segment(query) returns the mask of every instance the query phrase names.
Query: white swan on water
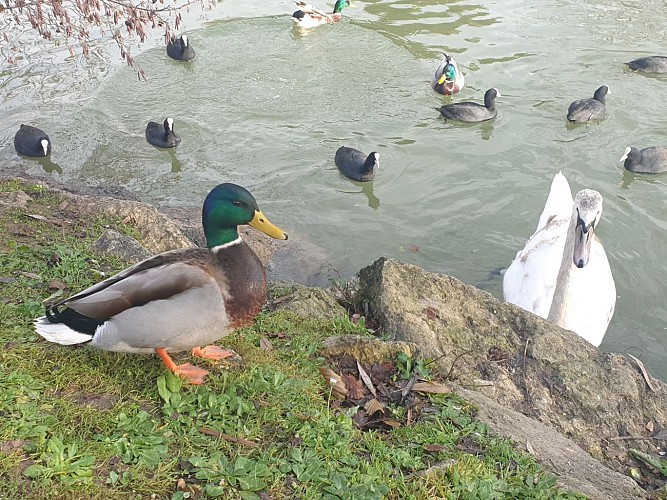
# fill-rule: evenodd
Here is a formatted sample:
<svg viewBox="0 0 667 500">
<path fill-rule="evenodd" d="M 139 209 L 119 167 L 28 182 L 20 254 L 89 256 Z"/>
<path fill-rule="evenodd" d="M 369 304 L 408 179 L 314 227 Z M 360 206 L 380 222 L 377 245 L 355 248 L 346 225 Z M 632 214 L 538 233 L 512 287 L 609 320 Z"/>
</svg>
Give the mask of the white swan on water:
<svg viewBox="0 0 667 500">
<path fill-rule="evenodd" d="M 503 293 L 506 300 L 576 333 L 595 346 L 600 346 L 615 308 L 616 294 L 615 285 L 607 257 L 601 242 L 594 232 L 601 218 L 603 199 L 599 192 L 587 189 L 578 192 L 573 200 L 567 179 L 560 171 L 553 179 L 549 195 L 535 231 L 523 249 L 519 251 L 503 277 Z"/>
</svg>

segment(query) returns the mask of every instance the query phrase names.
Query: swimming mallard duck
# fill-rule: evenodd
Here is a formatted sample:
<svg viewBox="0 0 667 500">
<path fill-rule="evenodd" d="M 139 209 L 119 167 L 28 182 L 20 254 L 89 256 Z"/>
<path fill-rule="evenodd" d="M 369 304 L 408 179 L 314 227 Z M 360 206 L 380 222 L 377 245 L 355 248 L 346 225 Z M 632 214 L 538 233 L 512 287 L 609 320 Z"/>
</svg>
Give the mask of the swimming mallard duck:
<svg viewBox="0 0 667 500">
<path fill-rule="evenodd" d="M 463 89 L 465 81 L 464 79 L 464 75 L 460 72 L 456 63 L 452 57 L 445 53 L 444 53 L 441 61 L 434 74 L 431 84 L 434 90 L 439 93 L 445 95 L 450 95 L 458 93 Z"/>
<path fill-rule="evenodd" d="M 517 305 L 562 327 L 573 331 L 595 346 L 600 346 L 615 309 L 616 293 L 615 284 L 604 247 L 595 233 L 601 218 L 603 198 L 599 192 L 589 189 L 580 190 L 572 199 L 569 183 L 560 171 L 553 179 L 549 195 L 535 231 L 523 249 L 519 251 L 503 277 L 503 294 L 506 301 Z"/>
<path fill-rule="evenodd" d="M 356 7 L 348 1 L 350 0 L 337 0 L 334 7 L 332 14 L 328 14 L 321 10 L 313 6 L 302 1 L 294 1 L 300 9 L 293 13 L 292 20 L 300 27 L 306 29 L 313 28 L 322 25 L 337 22 L 342 18 L 342 10 L 346 7 Z"/>
<path fill-rule="evenodd" d="M 191 350 L 193 355 L 214 359 L 221 359 L 231 354 L 217 346 L 197 347 L 222 338 L 238 328 L 251 324 L 264 305 L 267 291 L 265 270 L 258 257 L 240 237 L 237 226 L 248 224 L 274 238 L 286 240 L 287 234 L 269 222 L 260 210 L 253 196 L 243 187 L 228 182 L 214 188 L 205 199 L 202 212 L 202 221 L 208 248 L 188 248 L 169 251 L 149 258 L 71 297 L 46 307 L 46 315 L 35 320 L 37 334 L 52 342 L 67 345 L 91 342 L 92 346 L 108 351 L 136 353 L 157 353 L 167 368 L 194 384 L 202 384 L 208 371 L 190 364 L 175 365 L 168 353 Z"/>
</svg>

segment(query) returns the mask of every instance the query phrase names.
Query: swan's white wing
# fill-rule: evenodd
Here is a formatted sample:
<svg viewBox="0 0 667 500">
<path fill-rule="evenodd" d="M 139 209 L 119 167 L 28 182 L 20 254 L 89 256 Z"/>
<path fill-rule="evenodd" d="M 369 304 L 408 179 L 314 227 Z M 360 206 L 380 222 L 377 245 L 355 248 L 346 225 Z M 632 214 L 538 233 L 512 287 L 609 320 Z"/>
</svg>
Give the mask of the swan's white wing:
<svg viewBox="0 0 667 500">
<path fill-rule="evenodd" d="M 505 300 L 545 318 L 547 317 L 553 297 L 558 273 L 562 259 L 567 230 L 572 212 L 573 201 L 569 185 L 564 175 L 559 171 L 554 177 L 546 203 L 539 220 L 537 228 L 522 250 L 518 252 L 514 260 L 505 273 L 503 280 L 503 292 Z"/>
<path fill-rule="evenodd" d="M 533 235 L 522 250 L 518 252 L 514 260 L 505 273 L 503 280 L 503 292 L 505 300 L 542 317 L 547 318 L 553 297 L 557 277 L 563 253 L 565 241 L 565 233 L 569 225 L 569 219 L 556 218 Z"/>
<path fill-rule="evenodd" d="M 558 172 L 554 177 L 544 209 L 539 219 L 536 232 L 548 224 L 548 222 L 555 217 L 557 217 L 569 220 L 571 216 L 573 208 L 573 200 L 569 184 L 562 172 Z"/>
<path fill-rule="evenodd" d="M 599 346 L 603 339 L 615 308 L 616 296 L 615 284 L 606 253 L 597 236 L 592 243 L 590 256 L 588 264 L 583 268 L 574 270 L 573 274 L 565 324 L 561 326 L 567 329 L 574 331 L 593 345 Z"/>
</svg>

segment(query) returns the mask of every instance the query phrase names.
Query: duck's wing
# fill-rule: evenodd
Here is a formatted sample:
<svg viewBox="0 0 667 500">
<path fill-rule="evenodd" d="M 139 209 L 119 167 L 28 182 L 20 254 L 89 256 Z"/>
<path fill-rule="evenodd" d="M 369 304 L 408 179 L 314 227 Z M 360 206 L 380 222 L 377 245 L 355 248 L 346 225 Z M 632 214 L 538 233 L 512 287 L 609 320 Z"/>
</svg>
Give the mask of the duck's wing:
<svg viewBox="0 0 667 500">
<path fill-rule="evenodd" d="M 201 248 L 181 249 L 163 253 L 145 260 L 73 296 L 54 304 L 50 309 L 56 309 L 60 306 L 64 305 L 90 318 L 108 319 L 132 307 L 143 306 L 154 301 L 168 299 L 190 289 L 202 287 L 215 281 L 211 271 L 209 250 Z"/>
<path fill-rule="evenodd" d="M 295 1 L 295 3 L 301 11 L 307 14 L 315 14 L 321 17 L 328 17 L 328 14 L 320 9 L 312 5 L 302 1 Z"/>
<path fill-rule="evenodd" d="M 444 69 L 448 62 L 447 55 L 443 54 L 442 60 L 436 69 L 431 80 L 431 86 L 433 87 L 435 86 L 442 75 L 444 71 Z"/>
</svg>

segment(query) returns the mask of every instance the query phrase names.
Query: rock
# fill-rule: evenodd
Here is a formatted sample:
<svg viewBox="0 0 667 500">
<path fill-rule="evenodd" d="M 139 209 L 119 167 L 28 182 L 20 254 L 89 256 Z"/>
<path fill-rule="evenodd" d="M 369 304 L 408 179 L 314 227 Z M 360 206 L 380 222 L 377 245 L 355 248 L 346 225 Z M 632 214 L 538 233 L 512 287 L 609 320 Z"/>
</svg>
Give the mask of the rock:
<svg viewBox="0 0 667 500">
<path fill-rule="evenodd" d="M 367 337 L 356 335 L 344 335 L 327 338 L 322 344 L 320 351 L 321 354 L 328 357 L 337 357 L 345 355 L 349 355 L 355 358 L 361 363 L 371 365 L 375 363 L 382 363 L 388 361 L 394 362 L 398 353 L 404 353 L 413 359 L 418 348 L 413 344 L 409 342 L 393 341 L 385 341 L 372 337 Z"/>
<path fill-rule="evenodd" d="M 108 229 L 93 243 L 93 248 L 95 252 L 101 255 L 122 257 L 127 262 L 135 263 L 150 257 L 152 254 L 138 242 L 134 238 L 124 235 L 113 229 Z"/>
<path fill-rule="evenodd" d="M 142 202 L 116 199 L 104 197 L 93 197 L 83 196 L 65 193 L 81 212 L 95 214 L 100 213 L 118 218 L 135 227 L 140 236 L 141 244 L 151 252 L 155 254 L 174 249 L 195 246 L 182 233 L 176 223 L 161 213 L 153 206 Z"/>
<path fill-rule="evenodd" d="M 486 423 L 493 434 L 510 438 L 524 451 L 528 451 L 547 469 L 559 477 L 558 483 L 561 488 L 584 494 L 593 499 L 633 500 L 648 497 L 644 491 L 629 477 L 614 471 L 593 458 L 578 446 L 555 430 L 524 415 L 502 406 L 478 392 L 456 387 L 457 394 L 480 407 L 476 417 Z"/>
<path fill-rule="evenodd" d="M 427 272 L 415 266 L 383 258 L 360 271 L 360 295 L 369 305 L 373 317 L 396 339 L 415 343 L 423 356 L 434 359 L 443 356 L 437 362 L 446 372 L 454 365 L 452 373 L 463 386 L 471 387 L 500 404 L 547 425 L 568 437 L 598 459 L 623 455 L 629 445 L 647 452 L 656 451 L 646 426 L 657 429 L 667 428 L 667 384 L 653 380 L 654 392 L 650 391 L 641 374 L 624 356 L 602 352 L 575 334 L 451 277 Z M 646 438 L 630 441 L 609 439 L 629 435 Z M 610 460 L 609 465 L 623 472 L 619 461 Z"/>
<path fill-rule="evenodd" d="M 329 294 L 325 290 L 318 288 L 310 288 L 294 283 L 287 284 L 281 283 L 271 284 L 271 293 L 274 297 L 271 302 L 272 306 L 274 310 L 285 310 L 303 316 L 322 318 L 334 318 L 347 317 L 347 311 Z"/>
<path fill-rule="evenodd" d="M 28 202 L 33 199 L 26 193 L 22 191 L 12 191 L 10 192 L 4 192 L 0 193 L 0 205 L 6 205 L 11 206 L 17 208 L 26 208 Z"/>
</svg>

